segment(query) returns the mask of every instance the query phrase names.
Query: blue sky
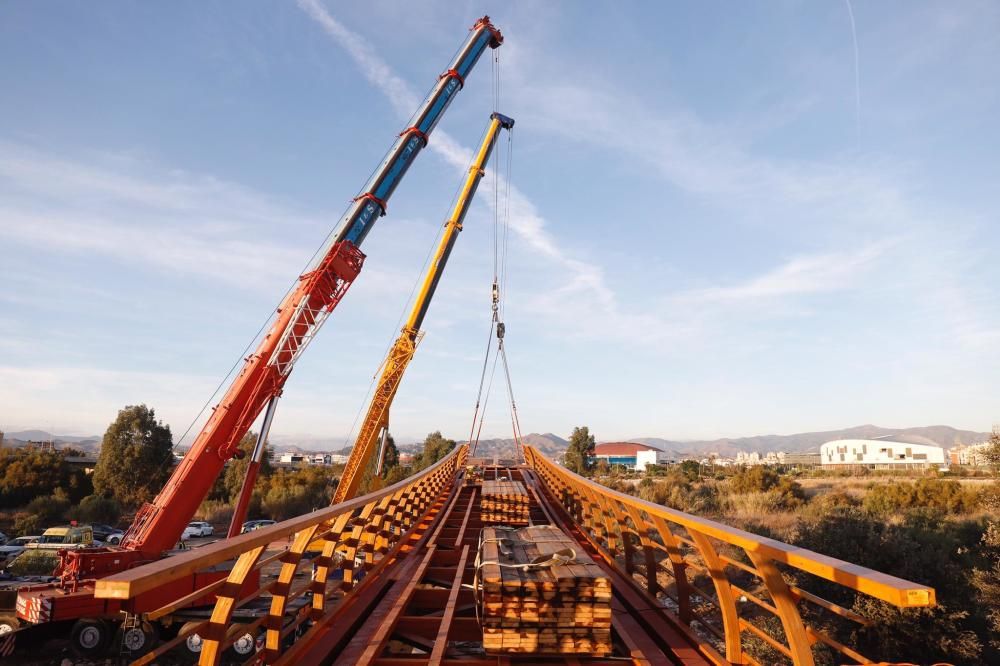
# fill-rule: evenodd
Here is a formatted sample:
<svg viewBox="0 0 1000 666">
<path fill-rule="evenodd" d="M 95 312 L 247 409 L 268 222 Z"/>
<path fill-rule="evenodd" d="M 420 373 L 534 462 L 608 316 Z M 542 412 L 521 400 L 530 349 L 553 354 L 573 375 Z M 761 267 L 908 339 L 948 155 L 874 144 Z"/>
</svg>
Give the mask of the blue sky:
<svg viewBox="0 0 1000 666">
<path fill-rule="evenodd" d="M 514 117 L 507 337 L 523 430 L 561 433 L 586 423 L 602 439 L 648 436 L 694 438 L 825 429 L 871 422 L 891 427 L 942 423 L 983 431 L 1000 419 L 994 380 L 1000 374 L 999 221 L 1000 9 L 995 3 L 853 2 L 858 58 L 847 2 L 696 3 L 302 3 L 4 3 L 0 8 L 0 282 L 0 429 L 38 427 L 61 433 L 100 433 L 122 405 L 146 401 L 180 435 L 353 197 L 477 17 L 488 12 L 507 37 L 500 51 L 501 111 Z M 365 270 L 289 379 L 273 430 L 279 437 L 347 438 L 440 225 L 491 109 L 491 61 L 482 60 L 367 240 Z M 436 429 L 463 438 L 470 427 L 489 312 L 492 223 L 490 180 L 471 212 L 425 325 L 426 335 L 392 409 L 392 430 L 404 442 Z M 508 418 L 495 401 L 483 434 L 507 436 Z"/>
</svg>

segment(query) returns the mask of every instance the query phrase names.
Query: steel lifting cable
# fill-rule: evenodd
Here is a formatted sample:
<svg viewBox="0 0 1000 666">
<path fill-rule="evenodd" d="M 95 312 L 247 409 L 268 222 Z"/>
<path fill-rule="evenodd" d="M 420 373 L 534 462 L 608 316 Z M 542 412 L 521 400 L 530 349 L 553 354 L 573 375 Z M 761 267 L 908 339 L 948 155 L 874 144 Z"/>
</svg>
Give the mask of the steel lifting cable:
<svg viewBox="0 0 1000 666">
<path fill-rule="evenodd" d="M 470 458 L 475 456 L 483 426 L 498 360 L 503 360 L 504 375 L 511 416 L 511 425 L 514 437 L 516 456 L 523 461 L 524 457 L 520 426 L 509 366 L 504 343 L 505 326 L 502 318 L 506 295 L 509 230 L 512 157 L 512 131 L 508 130 L 507 152 L 503 170 L 500 162 L 499 151 L 494 152 L 494 173 L 493 177 L 494 195 L 493 214 L 494 218 L 492 243 L 493 255 L 492 316 L 470 436 Z M 499 54 L 494 50 L 493 68 L 494 72 L 493 90 L 494 108 L 498 108 L 501 88 L 499 72 L 500 68 Z M 497 346 L 489 381 L 486 383 L 486 373 L 492 348 L 492 339 L 496 331 Z M 501 202 L 500 187 L 501 173 L 505 182 L 503 196 Z M 484 386 L 486 390 L 485 401 L 483 397 Z"/>
</svg>

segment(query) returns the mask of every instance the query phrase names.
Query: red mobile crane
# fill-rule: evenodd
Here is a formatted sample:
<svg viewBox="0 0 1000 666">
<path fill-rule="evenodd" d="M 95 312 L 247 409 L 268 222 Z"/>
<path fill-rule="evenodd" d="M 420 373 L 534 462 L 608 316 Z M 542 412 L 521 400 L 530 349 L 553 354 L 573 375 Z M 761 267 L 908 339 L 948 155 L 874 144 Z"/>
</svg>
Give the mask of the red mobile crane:
<svg viewBox="0 0 1000 666">
<path fill-rule="evenodd" d="M 427 144 L 428 137 L 486 48 L 498 48 L 504 40 L 487 15 L 475 23 L 462 47 L 387 154 L 342 219 L 337 231 L 279 306 L 273 324 L 219 402 L 184 457 L 154 501 L 143 506 L 118 547 L 60 551 L 60 563 L 55 573 L 60 581 L 50 585 L 26 587 L 19 591 L 16 604 L 18 618 L 34 624 L 77 619 L 73 637 L 99 626 L 95 619 L 116 617 L 121 607 L 113 600 L 95 599 L 92 580 L 163 557 L 176 543 L 228 460 L 242 453 L 237 445 L 263 410 L 267 409 L 257 448 L 265 440 L 277 400 L 293 366 L 359 273 L 365 257 L 359 248 L 377 218 L 386 214 L 387 201 L 415 158 Z M 173 584 L 167 589 L 154 590 L 138 600 L 136 613 L 160 606 L 195 589 L 195 579 L 187 586 Z M 197 574 L 217 578 L 225 573 Z M 103 631 L 110 631 L 110 625 L 104 621 Z"/>
</svg>

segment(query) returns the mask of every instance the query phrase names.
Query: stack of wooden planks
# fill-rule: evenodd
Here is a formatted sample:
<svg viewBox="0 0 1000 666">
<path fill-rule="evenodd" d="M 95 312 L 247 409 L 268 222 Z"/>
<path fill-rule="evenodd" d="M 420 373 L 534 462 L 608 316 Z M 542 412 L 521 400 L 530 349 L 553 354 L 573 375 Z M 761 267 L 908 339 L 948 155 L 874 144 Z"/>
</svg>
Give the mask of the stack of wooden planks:
<svg viewBox="0 0 1000 666">
<path fill-rule="evenodd" d="M 603 656 L 611 653 L 611 586 L 609 578 L 573 540 L 554 526 L 542 525 L 515 529 L 485 527 L 482 532 L 478 557 L 476 581 L 484 648 L 489 653 L 574 654 Z"/>
<path fill-rule="evenodd" d="M 482 484 L 481 513 L 482 521 L 486 524 L 521 525 L 527 525 L 529 521 L 529 496 L 523 484 L 519 481 L 484 480 Z"/>
</svg>

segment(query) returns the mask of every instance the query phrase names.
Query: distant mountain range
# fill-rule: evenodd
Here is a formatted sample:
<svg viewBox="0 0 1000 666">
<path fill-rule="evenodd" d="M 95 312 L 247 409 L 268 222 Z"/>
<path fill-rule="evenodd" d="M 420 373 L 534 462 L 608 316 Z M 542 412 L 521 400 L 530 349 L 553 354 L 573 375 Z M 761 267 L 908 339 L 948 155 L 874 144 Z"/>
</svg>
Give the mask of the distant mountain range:
<svg viewBox="0 0 1000 666">
<path fill-rule="evenodd" d="M 550 457 L 556 457 L 562 454 L 568 447 L 568 441 L 552 433 L 539 434 L 533 433 L 522 437 L 523 441 Z M 490 439 L 480 440 L 477 446 L 476 456 L 486 458 L 495 456 L 506 459 L 511 459 L 515 457 L 515 443 L 512 439 Z"/>
<path fill-rule="evenodd" d="M 4 437 L 4 445 L 10 447 L 18 447 L 23 446 L 30 442 L 45 442 L 52 441 L 57 448 L 72 448 L 81 450 L 87 453 L 95 453 L 99 451 L 102 436 L 86 436 L 54 435 L 45 431 L 33 429 L 14 432 L 5 432 Z"/>
<path fill-rule="evenodd" d="M 702 454 L 715 453 L 728 458 L 739 452 L 800 452 L 817 451 L 824 442 L 840 439 L 864 439 L 887 438 L 908 443 L 936 445 L 946 448 L 986 441 L 990 433 L 961 430 L 942 425 L 906 428 L 885 428 L 869 424 L 837 430 L 781 435 L 772 435 L 693 441 L 678 441 L 659 438 L 642 437 L 626 440 L 649 445 L 671 453 L 693 453 Z"/>
<path fill-rule="evenodd" d="M 652 446 L 678 457 L 716 453 L 724 457 L 733 457 L 739 452 L 802 452 L 817 451 L 824 442 L 840 439 L 864 439 L 887 438 L 908 443 L 936 445 L 946 448 L 986 441 L 990 433 L 961 430 L 942 425 L 907 428 L 885 428 L 873 425 L 863 425 L 845 429 L 784 435 L 772 435 L 692 441 L 674 440 L 652 437 L 638 437 L 620 441 L 636 442 Z M 527 435 L 522 439 L 548 455 L 558 455 L 565 451 L 568 445 L 568 441 L 552 433 Z M 509 457 L 514 454 L 514 439 L 491 439 L 480 441 L 477 455 Z"/>
<path fill-rule="evenodd" d="M 799 452 L 816 451 L 825 442 L 837 439 L 863 439 L 888 438 L 909 443 L 937 445 L 946 448 L 986 441 L 991 433 L 962 430 L 943 425 L 907 428 L 884 428 L 872 424 L 837 430 L 781 435 L 772 435 L 692 441 L 674 440 L 652 437 L 640 437 L 624 440 L 653 446 L 676 456 L 717 454 L 729 458 L 740 452 Z M 39 429 L 5 433 L 5 446 L 24 446 L 29 441 L 53 441 L 59 448 L 72 447 L 91 453 L 99 452 L 101 436 L 76 436 L 54 435 Z M 330 438 L 295 438 L 287 437 L 276 438 L 272 445 L 277 452 L 302 452 L 320 450 L 348 454 L 351 447 L 343 447 L 343 440 Z M 552 433 L 532 433 L 523 437 L 524 441 L 549 456 L 560 456 L 568 446 L 567 440 Z M 480 440 L 476 456 L 510 458 L 515 454 L 514 439 L 495 439 Z M 397 444 L 401 451 L 418 452 L 422 449 L 421 443 Z"/>
</svg>

